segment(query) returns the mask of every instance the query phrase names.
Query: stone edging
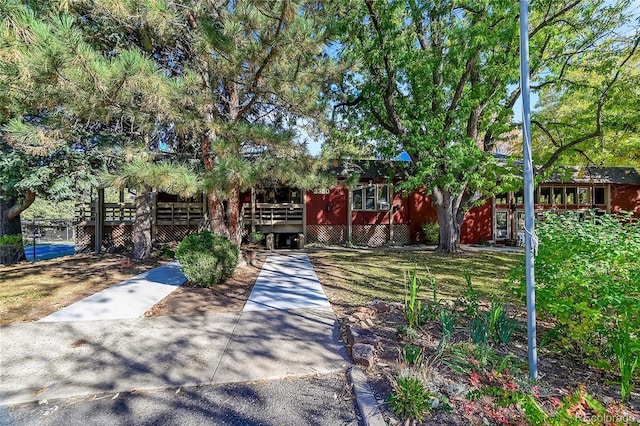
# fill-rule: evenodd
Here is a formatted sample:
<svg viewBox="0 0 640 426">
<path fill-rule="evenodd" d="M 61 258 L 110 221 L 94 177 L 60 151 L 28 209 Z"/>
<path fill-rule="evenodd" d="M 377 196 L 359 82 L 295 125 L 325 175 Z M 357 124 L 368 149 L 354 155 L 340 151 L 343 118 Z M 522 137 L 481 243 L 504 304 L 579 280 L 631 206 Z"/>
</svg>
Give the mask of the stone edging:
<svg viewBox="0 0 640 426">
<path fill-rule="evenodd" d="M 379 409 L 374 395 L 368 383 L 365 375 L 361 368 L 357 367 L 352 367 L 350 370 L 350 379 L 353 386 L 353 391 L 356 398 L 357 405 L 360 412 L 365 426 L 387 426 L 387 425 Z"/>
</svg>

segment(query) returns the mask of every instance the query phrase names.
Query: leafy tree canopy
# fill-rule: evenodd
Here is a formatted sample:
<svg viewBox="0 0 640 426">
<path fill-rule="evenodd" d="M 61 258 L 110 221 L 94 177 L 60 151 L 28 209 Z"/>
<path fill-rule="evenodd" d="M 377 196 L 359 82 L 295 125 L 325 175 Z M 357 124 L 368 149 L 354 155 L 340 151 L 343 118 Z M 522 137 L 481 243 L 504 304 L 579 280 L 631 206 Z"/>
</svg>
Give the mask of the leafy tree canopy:
<svg viewBox="0 0 640 426">
<path fill-rule="evenodd" d="M 519 98 L 519 3 L 511 1 L 441 1 L 394 0 L 390 1 L 361 0 L 333 4 L 334 22 L 343 36 L 334 47 L 335 56 L 350 69 L 333 85 L 337 122 L 341 131 L 350 134 L 350 141 L 359 140 L 366 145 L 373 145 L 380 155 L 391 158 L 404 151 L 411 157 L 415 172 L 406 185 L 410 188 L 424 188 L 431 193 L 440 224 L 440 251 L 458 250 L 460 224 L 465 213 L 482 196 L 496 191 L 496 182 L 511 184 L 516 180 L 516 172 L 496 163 L 493 155 L 498 141 L 517 126 L 512 121 L 512 108 Z M 602 114 L 618 81 L 617 70 L 635 48 L 632 36 L 618 37 L 614 31 L 629 19 L 625 14 L 629 1 L 580 1 L 534 0 L 529 2 L 530 12 L 529 34 L 531 79 L 539 90 L 558 85 L 575 70 L 584 70 L 587 63 L 603 77 L 603 83 L 597 89 L 596 113 L 583 118 L 591 125 L 578 127 L 583 132 L 574 136 L 577 144 L 592 141 L 601 135 Z M 545 160 L 548 169 L 558 158 L 554 151 Z"/>
</svg>

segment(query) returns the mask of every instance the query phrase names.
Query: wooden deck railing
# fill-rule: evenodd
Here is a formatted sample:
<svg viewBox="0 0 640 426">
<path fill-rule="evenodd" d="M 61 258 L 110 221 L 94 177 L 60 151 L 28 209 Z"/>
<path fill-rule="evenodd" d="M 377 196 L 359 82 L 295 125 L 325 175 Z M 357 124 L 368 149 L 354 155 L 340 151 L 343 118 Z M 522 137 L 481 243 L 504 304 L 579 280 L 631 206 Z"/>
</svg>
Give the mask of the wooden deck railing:
<svg viewBox="0 0 640 426">
<path fill-rule="evenodd" d="M 135 221 L 135 205 L 131 203 L 104 203 L 104 219 L 105 223 L 113 224 L 116 223 L 131 223 Z"/>
<path fill-rule="evenodd" d="M 245 225 L 267 226 L 286 225 L 298 225 L 303 223 L 303 204 L 283 203 L 279 204 L 255 203 L 254 216 L 252 219 L 252 209 L 247 208 L 244 213 L 244 221 Z"/>
<path fill-rule="evenodd" d="M 203 217 L 203 203 L 157 203 L 156 218 L 157 225 L 199 225 L 201 220 Z"/>
<path fill-rule="evenodd" d="M 203 203 L 157 203 L 155 212 L 153 212 L 155 219 L 157 225 L 199 225 L 203 217 Z M 123 223 L 133 223 L 135 220 L 135 205 L 131 203 L 104 203 L 104 220 L 105 224 L 113 225 Z M 96 209 L 95 204 L 75 204 L 75 223 L 94 223 L 96 219 Z"/>
<path fill-rule="evenodd" d="M 94 222 L 96 217 L 95 204 L 91 203 L 79 203 L 75 205 L 74 214 L 75 217 L 74 220 L 75 223 L 81 223 Z"/>
</svg>

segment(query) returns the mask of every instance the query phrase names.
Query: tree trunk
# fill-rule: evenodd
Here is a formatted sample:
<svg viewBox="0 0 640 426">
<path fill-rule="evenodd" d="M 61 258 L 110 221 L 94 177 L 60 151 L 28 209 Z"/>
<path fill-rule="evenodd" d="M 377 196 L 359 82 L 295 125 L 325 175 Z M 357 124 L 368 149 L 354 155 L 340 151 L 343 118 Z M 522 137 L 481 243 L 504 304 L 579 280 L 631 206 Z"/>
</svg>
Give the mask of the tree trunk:
<svg viewBox="0 0 640 426">
<path fill-rule="evenodd" d="M 136 191 L 136 196 L 135 200 L 136 212 L 133 234 L 134 251 L 133 256 L 134 259 L 146 259 L 151 256 L 152 246 L 151 232 L 152 220 L 152 210 L 150 193 L 152 188 L 145 188 Z"/>
<path fill-rule="evenodd" d="M 457 195 L 448 190 L 444 190 L 436 186 L 433 190 L 433 203 L 437 213 L 438 218 L 440 238 L 437 252 L 451 253 L 460 252 L 460 231 L 464 213 L 461 206 L 463 195 Z"/>
<path fill-rule="evenodd" d="M 224 200 L 218 197 L 214 193 L 208 194 L 209 209 L 211 224 L 211 232 L 228 237 L 229 237 L 229 230 L 227 224 L 226 210 Z"/>
<path fill-rule="evenodd" d="M 231 196 L 227 199 L 222 199 L 213 194 L 208 194 L 209 209 L 211 220 L 211 231 L 216 234 L 222 235 L 229 238 L 234 244 L 239 245 L 241 241 L 239 225 L 239 192 L 237 188 L 232 191 Z"/>
<path fill-rule="evenodd" d="M 28 190 L 25 199 L 20 201 L 17 197 L 5 198 L 0 190 L 0 237 L 12 235 L 21 235 L 22 231 L 20 214 L 30 206 L 35 199 L 35 194 Z M 0 264 L 10 265 L 26 260 L 24 249 L 21 238 L 19 241 L 0 245 Z"/>
<path fill-rule="evenodd" d="M 241 238 L 239 226 L 239 190 L 236 188 L 234 188 L 231 196 L 228 201 L 227 208 L 227 221 L 230 238 L 234 244 L 239 246 L 241 242 Z"/>
</svg>

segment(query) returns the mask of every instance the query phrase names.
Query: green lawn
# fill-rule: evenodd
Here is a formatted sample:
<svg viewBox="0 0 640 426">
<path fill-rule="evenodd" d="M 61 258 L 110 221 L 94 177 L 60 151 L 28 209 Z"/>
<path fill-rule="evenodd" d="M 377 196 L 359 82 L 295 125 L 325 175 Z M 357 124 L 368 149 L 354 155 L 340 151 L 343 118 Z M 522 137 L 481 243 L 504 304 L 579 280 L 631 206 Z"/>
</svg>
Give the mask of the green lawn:
<svg viewBox="0 0 640 426">
<path fill-rule="evenodd" d="M 504 285 L 505 280 L 511 268 L 523 259 L 523 254 L 500 252 L 467 252 L 460 254 L 443 254 L 430 251 L 398 251 L 317 249 L 309 252 L 310 259 L 333 305 L 340 310 L 350 311 L 358 306 L 368 305 L 374 298 L 392 302 L 402 302 L 404 293 L 404 273 L 416 269 L 420 277 L 434 276 L 437 283 L 439 298 L 455 299 L 466 290 L 464 271 L 468 271 L 471 276 L 473 286 L 480 294 L 480 299 L 488 299 L 493 296 L 499 299 L 507 299 L 513 302 Z M 422 298 L 432 298 L 432 288 L 428 278 L 422 289 Z"/>
</svg>

